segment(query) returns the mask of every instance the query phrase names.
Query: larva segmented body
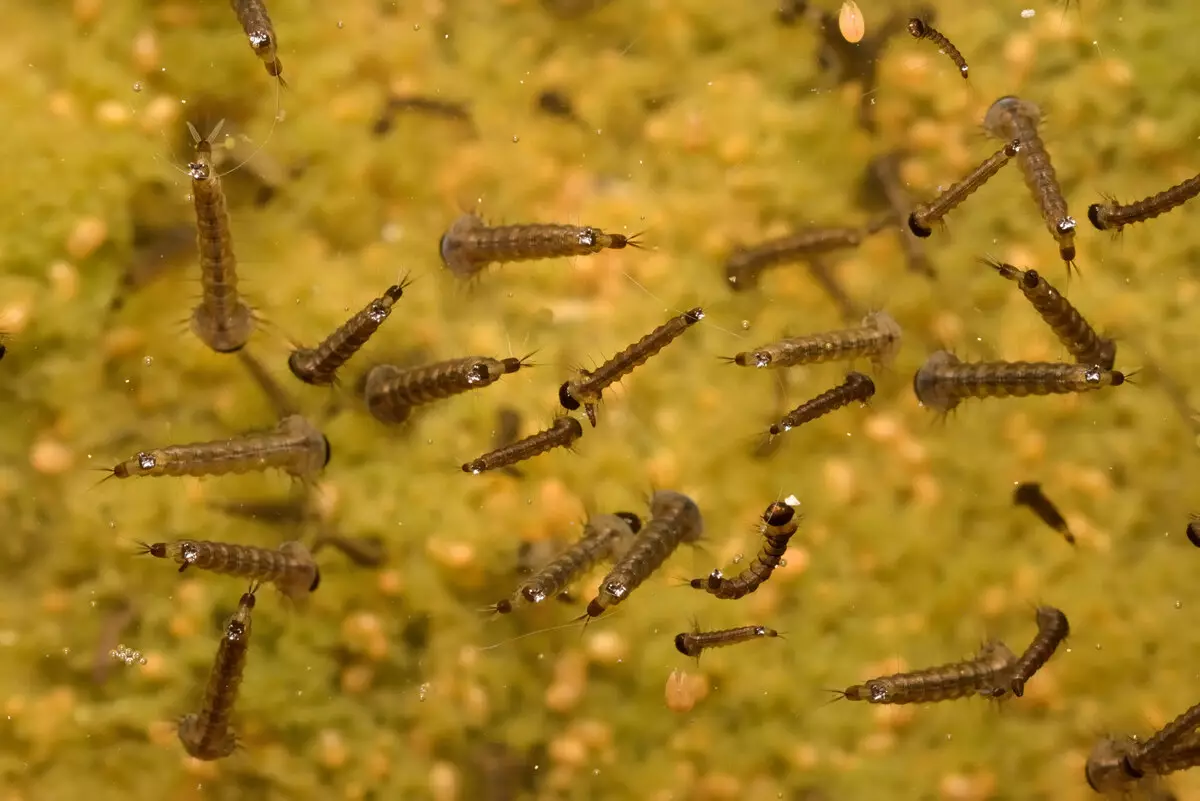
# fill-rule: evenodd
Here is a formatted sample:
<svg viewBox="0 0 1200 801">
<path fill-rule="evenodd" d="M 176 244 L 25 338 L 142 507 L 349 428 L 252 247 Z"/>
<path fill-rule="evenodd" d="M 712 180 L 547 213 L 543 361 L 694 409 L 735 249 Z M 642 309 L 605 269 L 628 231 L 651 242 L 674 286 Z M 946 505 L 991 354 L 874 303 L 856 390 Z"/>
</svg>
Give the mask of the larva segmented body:
<svg viewBox="0 0 1200 801">
<path fill-rule="evenodd" d="M 320 581 L 319 570 L 308 550 L 298 541 L 285 542 L 277 550 L 245 545 L 198 540 L 177 540 L 141 545 L 141 552 L 161 559 L 170 559 L 179 564 L 180 573 L 191 567 L 216 573 L 247 578 L 263 583 L 274 583 L 281 593 L 294 601 L 317 589 Z"/>
<path fill-rule="evenodd" d="M 924 39 L 933 43 L 942 52 L 949 57 L 959 70 L 963 78 L 967 80 L 969 67 L 961 52 L 950 41 L 947 37 L 920 18 L 911 18 L 907 24 L 908 31 L 916 40 Z"/>
<path fill-rule="evenodd" d="M 866 701 L 873 704 L 894 704 L 931 703 L 957 699 L 971 695 L 995 696 L 1002 688 L 1016 657 L 1001 641 L 993 640 L 985 644 L 976 658 L 917 671 L 876 678 L 847 688 L 841 696 L 852 701 Z"/>
<path fill-rule="evenodd" d="M 697 542 L 703 536 L 703 519 L 699 508 L 689 497 L 675 491 L 658 491 L 653 497 L 651 504 L 651 517 L 631 545 L 600 584 L 596 595 L 587 607 L 586 616 L 596 618 L 607 609 L 620 604 L 642 583 L 661 566 L 681 544 Z"/>
<path fill-rule="evenodd" d="M 143 452 L 112 467 L 112 476 L 117 478 L 175 476 L 194 476 L 239 474 L 276 468 L 302 479 L 311 478 L 327 464 L 331 454 L 328 440 L 301 415 L 285 417 L 273 431 L 246 434 L 232 439 L 165 447 Z"/>
<path fill-rule="evenodd" d="M 890 315 L 883 311 L 867 314 L 859 327 L 818 333 L 787 339 L 757 347 L 751 351 L 738 353 L 730 359 L 735 365 L 759 368 L 776 368 L 868 357 L 878 364 L 885 365 L 891 361 L 898 349 L 902 336 L 901 328 Z"/>
<path fill-rule="evenodd" d="M 726 262 L 726 277 L 732 289 L 736 291 L 753 287 L 761 273 L 768 268 L 799 261 L 838 250 L 857 248 L 869 232 L 862 227 L 825 227 L 800 229 L 791 234 L 759 243 L 755 245 L 735 249 Z"/>
<path fill-rule="evenodd" d="M 982 162 L 962 179 L 952 185 L 932 201 L 917 206 L 908 217 L 908 226 L 912 233 L 919 237 L 926 238 L 932 234 L 932 224 L 943 221 L 947 214 L 956 208 L 988 181 L 1021 150 L 1020 140 L 1014 139 Z"/>
<path fill-rule="evenodd" d="M 293 350 L 288 359 L 289 370 L 301 381 L 315 385 L 328 385 L 334 383 L 337 370 L 362 348 L 388 317 L 394 304 L 401 298 L 408 281 L 403 279 L 399 284 L 389 287 L 382 296 L 373 300 L 314 348 L 304 348 Z"/>
<path fill-rule="evenodd" d="M 523 360 L 515 358 L 498 359 L 480 356 L 469 356 L 406 369 L 384 364 L 375 366 L 367 375 L 365 385 L 365 396 L 368 409 L 377 420 L 388 423 L 400 423 L 409 416 L 413 408 L 459 394 L 489 386 L 505 375 L 516 372 L 523 366 Z"/>
<path fill-rule="evenodd" d="M 467 214 L 458 218 L 443 235 L 440 242 L 441 258 L 446 267 L 459 278 L 468 278 L 478 273 L 490 264 L 589 255 L 608 249 L 621 249 L 631 246 L 640 247 L 636 237 L 607 233 L 595 227 L 560 224 L 525 224 L 490 227 L 477 215 Z"/>
<path fill-rule="evenodd" d="M 678 634 L 675 638 L 675 646 L 680 653 L 698 659 L 703 651 L 712 648 L 730 646 L 759 639 L 780 637 L 778 631 L 762 626 L 751 625 L 722 630 L 703 632 L 695 630 Z"/>
<path fill-rule="evenodd" d="M 478 475 L 484 472 L 509 466 L 536 456 L 558 447 L 570 447 L 572 443 L 583 435 L 583 429 L 578 420 L 569 416 L 563 416 L 556 419 L 549 428 L 485 454 L 472 461 L 462 465 L 462 471 Z"/>
<path fill-rule="evenodd" d="M 864 374 L 856 372 L 850 372 L 842 384 L 824 392 L 812 399 L 803 403 L 786 415 L 780 422 L 772 424 L 769 429 L 769 434 L 774 437 L 823 416 L 856 401 L 864 403 L 876 394 L 874 382 Z"/>
<path fill-rule="evenodd" d="M 1046 524 L 1061 534 L 1068 543 L 1074 545 L 1076 541 L 1067 524 L 1065 519 L 1056 507 L 1044 493 L 1039 483 L 1031 482 L 1017 484 L 1013 494 L 1013 501 L 1015 505 L 1028 507 Z"/>
<path fill-rule="evenodd" d="M 1026 683 L 1053 655 L 1061 643 L 1066 640 L 1070 632 L 1069 622 L 1065 614 L 1059 609 L 1048 606 L 1038 607 L 1036 614 L 1038 632 L 1031 644 L 1013 665 L 1010 683 L 1011 690 L 1015 696 L 1022 697 Z"/>
<path fill-rule="evenodd" d="M 794 507 L 782 502 L 774 502 L 768 506 L 762 517 L 765 542 L 753 563 L 738 575 L 732 578 L 724 578 L 718 569 L 705 579 L 694 579 L 689 583 L 693 588 L 702 589 L 720 599 L 736 600 L 754 592 L 769 579 L 784 557 L 789 540 L 797 530 L 799 521 Z"/>
<path fill-rule="evenodd" d="M 938 351 L 931 355 L 914 377 L 914 392 L 922 405 L 944 413 L 950 411 L 966 398 L 1001 398 L 1090 392 L 1109 386 L 1119 386 L 1125 382 L 1125 374 L 1114 370 L 1106 370 L 1096 365 L 1018 362 L 987 362 L 963 363 L 949 351 Z"/>
<path fill-rule="evenodd" d="M 277 56 L 277 41 L 272 23 L 263 0 L 231 0 L 231 5 L 255 53 L 263 63 L 269 75 L 276 78 L 282 83 L 282 65 Z"/>
<path fill-rule="evenodd" d="M 1128 204 L 1120 204 L 1113 200 L 1092 204 L 1087 211 L 1089 219 L 1097 230 L 1120 232 L 1124 226 L 1146 221 L 1171 211 L 1200 194 L 1200 174 L 1161 192 L 1141 200 Z"/>
</svg>

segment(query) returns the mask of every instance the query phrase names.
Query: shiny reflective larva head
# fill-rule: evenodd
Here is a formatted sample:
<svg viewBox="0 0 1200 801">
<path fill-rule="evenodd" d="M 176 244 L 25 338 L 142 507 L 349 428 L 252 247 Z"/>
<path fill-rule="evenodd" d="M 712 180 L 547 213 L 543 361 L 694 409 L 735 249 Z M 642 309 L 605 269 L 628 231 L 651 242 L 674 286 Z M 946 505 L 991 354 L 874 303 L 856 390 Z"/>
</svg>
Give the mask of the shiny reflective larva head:
<svg viewBox="0 0 1200 801">
<path fill-rule="evenodd" d="M 642 529 L 642 521 L 637 515 L 631 512 L 616 512 L 615 516 L 623 520 L 629 527 L 632 532 L 636 534 Z"/>
</svg>

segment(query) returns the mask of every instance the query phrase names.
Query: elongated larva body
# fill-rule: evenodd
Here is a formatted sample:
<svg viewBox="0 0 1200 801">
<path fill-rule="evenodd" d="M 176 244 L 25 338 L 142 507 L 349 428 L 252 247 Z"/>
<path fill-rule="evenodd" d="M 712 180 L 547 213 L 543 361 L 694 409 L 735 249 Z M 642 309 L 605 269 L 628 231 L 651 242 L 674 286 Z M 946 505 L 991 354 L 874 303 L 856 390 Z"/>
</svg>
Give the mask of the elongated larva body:
<svg viewBox="0 0 1200 801">
<path fill-rule="evenodd" d="M 931 355 L 914 377 L 914 392 L 922 405 L 944 413 L 950 411 L 966 398 L 999 398 L 1091 392 L 1108 386 L 1119 386 L 1126 380 L 1123 373 L 1093 365 L 1017 362 L 987 362 L 963 363 L 949 351 L 938 351 Z"/>
<path fill-rule="evenodd" d="M 922 275 L 930 279 L 935 279 L 937 274 L 926 252 L 925 243 L 904 224 L 914 204 L 901 173 L 902 154 L 898 151 L 892 151 L 872 159 L 868 165 L 866 187 L 868 193 L 880 196 L 885 201 L 896 233 L 905 255 L 908 270 Z M 852 318 L 858 315 L 847 315 Z"/>
<path fill-rule="evenodd" d="M 1121 231 L 1124 226 L 1146 221 L 1171 211 L 1200 194 L 1200 174 L 1157 194 L 1129 204 L 1120 204 L 1113 200 L 1092 204 L 1087 211 L 1089 219 L 1097 230 Z"/>
<path fill-rule="evenodd" d="M 394 304 L 402 297 L 407 280 L 387 289 L 382 296 L 373 300 L 314 348 L 300 348 L 292 351 L 288 360 L 289 369 L 300 380 L 313 385 L 328 385 L 334 383 L 337 370 L 362 348 L 389 315 Z"/>
<path fill-rule="evenodd" d="M 769 431 L 770 436 L 776 436 L 855 402 L 866 403 L 875 393 L 875 383 L 865 374 L 851 371 L 842 384 L 824 392 L 812 399 L 803 403 L 784 416 L 782 420 L 770 426 Z"/>
<path fill-rule="evenodd" d="M 959 70 L 962 77 L 967 80 L 969 67 L 961 52 L 950 41 L 946 36 L 921 19 L 917 18 L 911 18 L 907 25 L 910 35 L 919 40 L 924 39 L 933 43 L 939 50 L 950 58 Z"/>
<path fill-rule="evenodd" d="M 607 249 L 622 249 L 629 246 L 640 247 L 635 237 L 607 233 L 595 227 L 560 224 L 526 224 L 490 227 L 477 215 L 467 214 L 458 218 L 440 239 L 440 252 L 444 265 L 459 278 L 470 278 L 491 264 L 553 258 L 586 256 Z"/>
<path fill-rule="evenodd" d="M 1176 717 L 1148 739 L 1129 748 L 1127 755 L 1128 763 L 1134 768 L 1134 772 L 1152 772 L 1164 774 L 1163 768 L 1173 761 L 1177 764 L 1186 763 L 1183 767 L 1190 767 L 1196 764 L 1195 759 L 1200 752 L 1197 742 L 1196 730 L 1200 723 L 1200 704 L 1196 704 Z M 1171 755 L 1181 748 L 1189 748 L 1192 752 L 1189 759 L 1180 759 L 1177 753 L 1173 760 Z M 1184 769 L 1177 766 L 1174 770 Z"/>
<path fill-rule="evenodd" d="M 984 128 L 993 137 L 1005 140 L 1019 140 L 1021 147 L 1017 160 L 1022 169 L 1026 184 L 1040 209 L 1047 228 L 1058 244 L 1060 256 L 1070 269 L 1075 259 L 1075 237 L 1076 221 L 1071 216 L 1048 153 L 1038 133 L 1041 112 L 1036 104 L 1013 96 L 1006 96 L 996 100 L 985 115 Z"/>
<path fill-rule="evenodd" d="M 753 350 L 739 353 L 730 359 L 735 365 L 759 368 L 777 368 L 867 357 L 882 365 L 888 364 L 898 350 L 902 336 L 902 329 L 887 312 L 879 311 L 867 315 L 859 327 L 818 333 L 787 339 L 757 347 Z"/>
<path fill-rule="evenodd" d="M 732 578 L 724 578 L 717 569 L 706 579 L 693 579 L 690 583 L 693 588 L 703 589 L 720 599 L 736 600 L 754 592 L 772 576 L 774 570 L 782 563 L 789 540 L 796 532 L 799 521 L 794 507 L 783 502 L 774 502 L 768 506 L 762 517 L 765 542 L 753 563 L 738 575 Z"/>
<path fill-rule="evenodd" d="M 597 515 L 588 520 L 582 537 L 523 582 L 510 599 L 503 599 L 495 604 L 494 610 L 505 615 L 522 603 L 536 604 L 564 592 L 569 585 L 601 561 L 615 557 L 627 548 L 641 528 L 641 521 L 635 514 L 625 513 Z"/>
<path fill-rule="evenodd" d="M 1034 270 L 1023 270 L 1001 262 L 986 259 L 982 262 L 989 265 L 1004 277 L 1015 282 L 1035 309 L 1079 364 L 1097 365 L 1110 371 L 1115 364 L 1116 344 L 1112 339 L 1101 337 L 1067 299 Z"/>
<path fill-rule="evenodd" d="M 1068 543 L 1074 545 L 1076 541 L 1067 524 L 1066 520 L 1042 490 L 1039 483 L 1019 483 L 1013 493 L 1013 504 L 1026 506 L 1032 510 L 1042 521 L 1061 534 Z"/>
<path fill-rule="evenodd" d="M 1016 657 L 1001 641 L 993 640 L 985 644 L 976 658 L 922 670 L 876 678 L 848 688 L 841 695 L 849 700 L 881 704 L 933 703 L 975 695 L 995 696 L 1002 686 Z"/>
<path fill-rule="evenodd" d="M 189 128 L 196 145 L 194 161 L 188 164 L 196 220 L 202 291 L 200 303 L 194 308 L 190 321 L 191 330 L 204 344 L 217 353 L 230 353 L 241 349 L 249 339 L 256 325 L 254 314 L 240 297 L 237 288 L 237 263 L 234 251 L 226 201 L 220 178 L 213 168 L 211 139 L 215 137 L 221 127 L 220 122 L 208 138 L 202 138 L 189 122 Z"/>
<path fill-rule="evenodd" d="M 273 431 L 247 434 L 231 439 L 166 447 L 142 452 L 112 468 L 112 475 L 117 478 L 175 476 L 194 476 L 239 474 L 276 468 L 302 479 L 312 478 L 330 461 L 329 440 L 300 415 L 285 417 Z"/>
<path fill-rule="evenodd" d="M 281 593 L 292 600 L 301 598 L 315 590 L 320 582 L 319 570 L 307 548 L 298 541 L 285 542 L 277 549 L 269 549 L 246 545 L 198 540 L 178 540 L 141 545 L 141 552 L 158 558 L 170 559 L 179 564 L 180 573 L 191 567 L 216 573 L 251 579 L 263 583 L 274 583 Z"/>
<path fill-rule="evenodd" d="M 771 267 L 797 262 L 834 251 L 859 247 L 869 232 L 864 228 L 823 227 L 801 229 L 791 234 L 750 246 L 737 248 L 729 257 L 726 263 L 726 279 L 734 291 L 750 288 L 755 285 L 761 273 Z"/>
<path fill-rule="evenodd" d="M 578 377 L 565 382 L 559 389 L 559 399 L 562 406 L 569 411 L 578 410 L 582 404 L 592 427 L 596 427 L 596 406 L 600 402 L 603 390 L 615 383 L 656 354 L 705 317 L 704 311 L 698 307 L 670 319 L 636 342 L 618 353 L 593 370 L 580 369 Z"/>
<path fill-rule="evenodd" d="M 1068 619 L 1062 611 L 1053 607 L 1044 606 L 1038 608 L 1036 615 L 1038 632 L 1031 644 L 1012 666 L 1010 685 L 1013 694 L 1018 697 L 1022 697 L 1026 683 L 1053 655 L 1061 643 L 1066 640 L 1070 632 Z"/>
<path fill-rule="evenodd" d="M 719 647 L 725 647 L 759 639 L 780 637 L 778 631 L 762 626 L 751 625 L 729 629 L 705 632 L 695 630 L 678 634 L 675 638 L 675 646 L 680 653 L 698 659 L 704 650 Z"/>
<path fill-rule="evenodd" d="M 282 84 L 282 65 L 277 55 L 277 41 L 271 20 L 267 12 L 264 0 L 231 0 L 231 6 L 248 38 L 253 51 L 263 63 L 269 75 L 278 78 Z"/>
<path fill-rule="evenodd" d="M 653 497 L 651 504 L 651 518 L 637 536 L 632 544 L 600 584 L 596 595 L 588 605 L 586 615 L 593 618 L 624 601 L 634 590 L 659 568 L 680 545 L 697 542 L 703 536 L 703 521 L 701 513 L 695 502 L 681 493 L 670 491 L 658 491 Z"/>
<path fill-rule="evenodd" d="M 949 212 L 956 208 L 981 187 L 1015 156 L 1021 151 L 1020 140 L 1014 139 L 982 162 L 961 180 L 953 184 L 932 201 L 917 206 L 908 217 L 908 226 L 912 233 L 919 237 L 926 238 L 932 234 L 932 225 L 943 220 Z"/>
<path fill-rule="evenodd" d="M 365 396 L 368 409 L 375 418 L 386 423 L 401 423 L 418 406 L 491 385 L 507 374 L 517 372 L 523 365 L 522 359 L 512 358 L 498 359 L 480 356 L 470 356 L 407 369 L 384 364 L 375 366 L 367 375 L 365 385 Z"/>
<path fill-rule="evenodd" d="M 252 611 L 255 605 L 256 583 L 240 599 L 238 609 L 227 623 L 206 689 L 202 706 L 199 712 L 185 715 L 179 720 L 177 734 L 185 750 L 193 758 L 209 761 L 229 756 L 237 749 L 237 738 L 231 726 L 231 715 L 238 696 L 250 640 Z"/>
<path fill-rule="evenodd" d="M 511 444 L 492 451 L 462 466 L 462 471 L 477 475 L 487 471 L 509 466 L 536 456 L 558 447 L 570 447 L 572 443 L 583 435 L 582 425 L 574 417 L 564 416 L 556 419 L 550 428 L 534 434 Z"/>
</svg>

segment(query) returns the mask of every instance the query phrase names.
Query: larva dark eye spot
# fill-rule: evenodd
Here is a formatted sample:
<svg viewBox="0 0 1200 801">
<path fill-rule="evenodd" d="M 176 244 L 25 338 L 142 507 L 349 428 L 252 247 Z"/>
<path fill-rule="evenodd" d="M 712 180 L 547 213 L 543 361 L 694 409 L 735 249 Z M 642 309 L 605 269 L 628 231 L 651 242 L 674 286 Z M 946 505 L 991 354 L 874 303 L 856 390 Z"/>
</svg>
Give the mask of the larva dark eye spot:
<svg viewBox="0 0 1200 801">
<path fill-rule="evenodd" d="M 570 411 L 575 411 L 579 409 L 581 405 L 579 401 L 574 398 L 571 394 L 569 380 L 560 386 L 558 395 L 560 403 L 564 408 Z"/>
</svg>

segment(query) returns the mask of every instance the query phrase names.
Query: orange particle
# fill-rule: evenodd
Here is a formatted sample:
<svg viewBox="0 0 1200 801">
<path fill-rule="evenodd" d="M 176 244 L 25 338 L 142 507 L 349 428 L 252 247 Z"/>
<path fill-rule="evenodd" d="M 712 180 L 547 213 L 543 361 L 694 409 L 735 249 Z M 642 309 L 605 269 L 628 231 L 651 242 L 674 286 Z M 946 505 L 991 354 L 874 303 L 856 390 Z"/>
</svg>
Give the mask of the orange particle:
<svg viewBox="0 0 1200 801">
<path fill-rule="evenodd" d="M 845 40 L 851 43 L 859 43 L 865 36 L 865 22 L 861 11 L 857 3 L 852 0 L 844 0 L 840 9 L 838 22 L 839 29 Z"/>
</svg>

